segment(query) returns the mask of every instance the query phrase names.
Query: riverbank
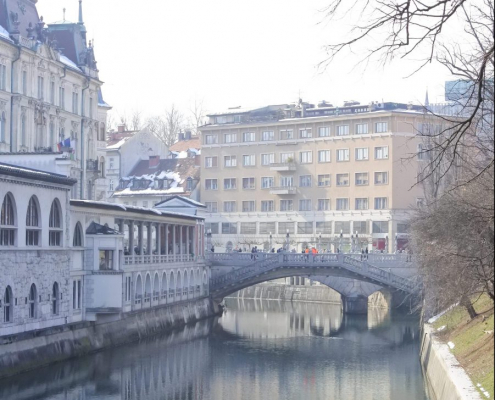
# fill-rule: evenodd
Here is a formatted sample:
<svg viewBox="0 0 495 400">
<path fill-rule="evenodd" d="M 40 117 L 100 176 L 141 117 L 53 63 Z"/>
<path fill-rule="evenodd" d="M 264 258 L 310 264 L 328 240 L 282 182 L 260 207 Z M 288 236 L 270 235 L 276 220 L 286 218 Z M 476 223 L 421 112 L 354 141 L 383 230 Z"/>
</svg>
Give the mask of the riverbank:
<svg viewBox="0 0 495 400">
<path fill-rule="evenodd" d="M 463 307 L 459 306 L 455 307 L 440 317 L 430 320 L 430 324 L 425 325 L 422 342 L 421 359 L 424 371 L 437 400 L 494 398 L 494 350 L 493 335 L 494 325 L 493 302 L 487 297 L 483 297 L 473 304 L 479 316 L 471 320 Z"/>
<path fill-rule="evenodd" d="M 73 326 L 65 326 L 60 328 L 34 332 L 30 337 L 22 336 L 14 336 L 9 338 L 9 342 L 0 345 L 0 378 L 5 378 L 23 372 L 73 358 L 136 341 L 161 333 L 167 332 L 184 327 L 187 324 L 211 317 L 219 313 L 218 307 L 208 298 L 203 298 L 120 315 L 115 321 L 103 323 L 86 323 Z"/>
</svg>

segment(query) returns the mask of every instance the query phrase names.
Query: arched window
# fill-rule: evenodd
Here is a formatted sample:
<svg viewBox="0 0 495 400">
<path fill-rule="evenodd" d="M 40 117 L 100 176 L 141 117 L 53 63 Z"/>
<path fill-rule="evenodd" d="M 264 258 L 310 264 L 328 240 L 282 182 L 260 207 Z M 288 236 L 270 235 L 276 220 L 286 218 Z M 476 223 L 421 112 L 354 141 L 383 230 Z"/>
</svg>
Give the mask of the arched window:
<svg viewBox="0 0 495 400">
<path fill-rule="evenodd" d="M 100 129 L 100 136 L 99 140 L 101 141 L 105 141 L 106 139 L 106 128 L 104 123 L 102 123 Z"/>
<path fill-rule="evenodd" d="M 21 119 L 21 136 L 20 141 L 21 146 L 27 146 L 27 134 L 26 129 L 27 131 L 26 122 L 26 115 L 24 114 L 22 114 Z"/>
<path fill-rule="evenodd" d="M 33 319 L 38 317 L 37 316 L 37 305 L 38 301 L 37 296 L 37 289 L 35 284 L 32 284 L 30 290 L 28 299 L 29 309 L 29 318 Z"/>
<path fill-rule="evenodd" d="M 57 142 L 56 143 L 55 130 L 55 124 L 52 120 L 49 125 L 49 142 L 48 144 L 52 151 L 54 151 L 55 146 Z"/>
<path fill-rule="evenodd" d="M 62 219 L 60 207 L 58 201 L 54 200 L 51 206 L 49 221 L 49 246 L 62 246 Z"/>
<path fill-rule="evenodd" d="M 4 312 L 4 321 L 5 323 L 9 323 L 13 322 L 13 295 L 12 290 L 10 286 L 7 286 L 6 290 L 5 291 L 3 300 Z"/>
<path fill-rule="evenodd" d="M 105 167 L 106 169 L 105 159 L 106 158 L 102 157 L 100 159 L 100 175 L 103 179 L 106 175 L 106 172 Z"/>
<path fill-rule="evenodd" d="M 52 314 L 54 315 L 58 315 L 59 313 L 59 307 L 60 293 L 59 286 L 57 282 L 55 282 L 53 286 L 52 293 Z"/>
<path fill-rule="evenodd" d="M 5 112 L 2 112 L 0 115 L 0 142 L 6 142 L 6 116 Z"/>
<path fill-rule="evenodd" d="M 14 201 L 12 196 L 9 192 L 4 198 L 1 208 L 0 217 L 0 246 L 14 246 L 15 244 L 16 225 L 15 216 L 15 210 Z"/>
<path fill-rule="evenodd" d="M 143 294 L 143 287 L 141 275 L 138 275 L 136 282 L 135 299 L 135 304 L 138 305 L 142 304 Z"/>
<path fill-rule="evenodd" d="M 40 244 L 41 227 L 39 215 L 39 209 L 38 202 L 35 196 L 32 196 L 29 202 L 26 217 L 26 246 L 39 246 Z"/>
<path fill-rule="evenodd" d="M 73 241 L 73 247 L 82 247 L 83 245 L 83 233 L 81 224 L 78 222 L 76 225 L 74 232 Z"/>
</svg>

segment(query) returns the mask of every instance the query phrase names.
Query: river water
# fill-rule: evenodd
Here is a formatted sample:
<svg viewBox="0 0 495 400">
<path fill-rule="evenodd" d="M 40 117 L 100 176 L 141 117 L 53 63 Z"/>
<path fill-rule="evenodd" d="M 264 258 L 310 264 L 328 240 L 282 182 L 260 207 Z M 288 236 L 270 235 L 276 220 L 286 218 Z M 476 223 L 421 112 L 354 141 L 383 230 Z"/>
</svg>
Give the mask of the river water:
<svg viewBox="0 0 495 400">
<path fill-rule="evenodd" d="M 419 348 L 418 319 L 401 317 L 391 319 L 386 312 L 374 311 L 365 316 L 342 316 L 341 306 L 309 303 L 282 303 L 275 301 L 263 301 L 228 299 L 226 312 L 222 318 L 200 322 L 170 334 L 33 371 L 8 380 L 0 381 L 0 400 L 253 400 L 428 400 L 418 358 Z"/>
</svg>

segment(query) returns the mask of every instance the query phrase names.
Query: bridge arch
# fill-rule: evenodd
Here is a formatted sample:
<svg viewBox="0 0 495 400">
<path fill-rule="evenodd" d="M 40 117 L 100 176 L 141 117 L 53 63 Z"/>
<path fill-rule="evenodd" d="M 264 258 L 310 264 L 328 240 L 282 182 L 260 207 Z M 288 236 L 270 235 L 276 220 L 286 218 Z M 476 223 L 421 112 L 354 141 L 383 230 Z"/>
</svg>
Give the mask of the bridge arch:
<svg viewBox="0 0 495 400">
<path fill-rule="evenodd" d="M 180 300 L 182 297 L 182 278 L 180 269 L 177 273 L 176 286 L 175 292 L 175 296 L 176 300 Z"/>
<path fill-rule="evenodd" d="M 161 288 L 161 300 L 165 303 L 169 302 L 168 301 L 168 284 L 167 273 L 165 270 L 162 275 Z"/>
<path fill-rule="evenodd" d="M 145 283 L 145 290 L 144 297 L 145 303 L 151 303 L 152 294 L 152 290 L 151 277 L 150 273 L 148 273 L 146 274 Z"/>
<path fill-rule="evenodd" d="M 143 296 L 143 285 L 142 281 L 141 274 L 138 274 L 136 279 L 135 296 L 135 303 L 138 304 L 142 304 Z"/>
<path fill-rule="evenodd" d="M 160 298 L 160 281 L 158 272 L 155 272 L 153 284 L 153 302 L 158 302 Z"/>
<path fill-rule="evenodd" d="M 174 276 L 174 271 L 171 271 L 170 275 L 169 286 L 169 296 L 170 302 L 174 302 L 175 300 L 176 281 L 175 274 Z"/>
</svg>

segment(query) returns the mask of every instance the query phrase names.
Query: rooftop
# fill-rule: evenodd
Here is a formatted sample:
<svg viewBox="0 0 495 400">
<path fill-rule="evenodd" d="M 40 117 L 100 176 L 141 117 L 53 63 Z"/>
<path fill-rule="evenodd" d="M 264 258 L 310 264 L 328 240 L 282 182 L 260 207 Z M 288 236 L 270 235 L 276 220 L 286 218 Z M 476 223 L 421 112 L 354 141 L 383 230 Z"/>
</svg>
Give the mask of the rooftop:
<svg viewBox="0 0 495 400">
<path fill-rule="evenodd" d="M 51 173 L 34 169 L 12 165 L 10 164 L 0 163 L 0 174 L 11 176 L 43 181 L 47 182 L 60 184 L 68 186 L 72 186 L 78 181 L 67 177 L 63 175 Z"/>
<path fill-rule="evenodd" d="M 178 152 L 187 151 L 191 149 L 200 149 L 201 147 L 201 142 L 199 136 L 194 136 L 196 137 L 193 137 L 189 140 L 182 140 L 177 142 L 168 149 L 173 152 Z"/>
</svg>

